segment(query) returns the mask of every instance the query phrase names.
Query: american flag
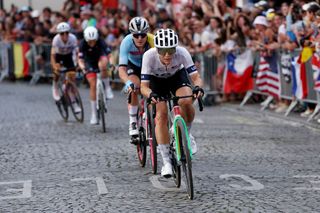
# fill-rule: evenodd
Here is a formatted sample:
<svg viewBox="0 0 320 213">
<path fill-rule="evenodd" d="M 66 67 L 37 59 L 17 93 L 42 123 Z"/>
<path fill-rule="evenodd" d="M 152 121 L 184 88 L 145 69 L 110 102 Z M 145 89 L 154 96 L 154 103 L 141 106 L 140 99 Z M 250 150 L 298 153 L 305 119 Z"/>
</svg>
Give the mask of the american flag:
<svg viewBox="0 0 320 213">
<path fill-rule="evenodd" d="M 314 82 L 314 89 L 318 92 L 320 92 L 320 57 L 317 53 L 313 55 L 311 63 L 312 63 L 313 74 Z"/>
<path fill-rule="evenodd" d="M 258 70 L 257 75 L 256 84 L 258 89 L 263 92 L 271 95 L 277 98 L 279 98 L 280 94 L 280 80 L 279 71 L 278 67 L 276 54 L 274 54 L 270 57 L 266 57 L 260 56 L 260 61 Z"/>
</svg>

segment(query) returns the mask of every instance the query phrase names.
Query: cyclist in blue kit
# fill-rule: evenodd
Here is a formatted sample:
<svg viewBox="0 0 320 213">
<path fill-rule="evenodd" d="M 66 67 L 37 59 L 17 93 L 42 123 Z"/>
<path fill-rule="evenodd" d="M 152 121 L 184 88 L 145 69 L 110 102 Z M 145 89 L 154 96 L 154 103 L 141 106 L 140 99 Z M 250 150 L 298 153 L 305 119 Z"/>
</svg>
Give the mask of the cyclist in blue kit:
<svg viewBox="0 0 320 213">
<path fill-rule="evenodd" d="M 119 67 L 119 75 L 121 79 L 125 85 L 124 89 L 126 93 L 131 93 L 131 103 L 128 104 L 129 122 L 129 134 L 131 137 L 131 143 L 135 143 L 135 138 L 137 138 L 139 133 L 137 126 L 136 120 L 138 108 L 138 95 L 140 92 L 140 80 L 142 59 L 143 53 L 154 46 L 153 35 L 149 33 L 149 26 L 148 22 L 145 18 L 141 17 L 135 17 L 130 21 L 129 26 L 129 30 L 131 34 L 127 35 L 122 41 L 120 46 Z"/>
</svg>

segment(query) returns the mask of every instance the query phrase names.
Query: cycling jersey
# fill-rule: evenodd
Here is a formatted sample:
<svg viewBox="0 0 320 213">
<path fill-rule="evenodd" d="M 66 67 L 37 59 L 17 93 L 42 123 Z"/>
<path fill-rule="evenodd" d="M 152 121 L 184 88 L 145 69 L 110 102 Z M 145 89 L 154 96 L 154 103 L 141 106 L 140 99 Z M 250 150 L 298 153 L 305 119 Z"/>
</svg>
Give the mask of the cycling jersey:
<svg viewBox="0 0 320 213">
<path fill-rule="evenodd" d="M 77 45 L 77 40 L 76 36 L 71 33 L 69 33 L 67 42 L 65 44 L 61 39 L 60 34 L 57 34 L 53 39 L 52 44 L 53 52 L 56 54 L 63 55 L 67 55 L 72 53 L 76 53 Z"/>
<path fill-rule="evenodd" d="M 134 43 L 132 34 L 127 35 L 122 41 L 120 46 L 119 65 L 120 66 L 127 66 L 129 62 L 129 61 L 133 64 L 138 67 L 141 67 L 142 62 L 142 57 L 145 51 L 146 51 L 154 46 L 154 40 L 153 42 L 154 37 L 153 35 L 148 33 L 147 36 L 147 40 L 146 44 L 144 48 L 144 51 L 140 52 L 138 48 L 136 47 Z"/>
<path fill-rule="evenodd" d="M 79 45 L 79 58 L 84 60 L 85 62 L 86 68 L 92 68 L 96 69 L 98 68 L 98 64 L 101 57 L 107 57 L 110 53 L 111 52 L 109 48 L 107 46 L 104 40 L 103 40 L 99 38 L 96 43 L 94 47 L 90 47 L 86 41 L 84 40 L 81 41 Z"/>
<path fill-rule="evenodd" d="M 173 54 L 171 62 L 168 66 L 165 65 L 160 61 L 158 53 L 156 48 L 153 48 L 144 53 L 141 74 L 141 81 L 144 82 L 149 82 L 152 75 L 153 76 L 160 78 L 167 78 L 172 76 L 177 72 L 182 69 L 185 69 L 189 75 L 193 75 L 193 74 L 197 73 L 197 69 L 192 60 L 191 56 L 187 50 L 184 48 L 180 46 L 176 47 L 176 52 Z"/>
</svg>

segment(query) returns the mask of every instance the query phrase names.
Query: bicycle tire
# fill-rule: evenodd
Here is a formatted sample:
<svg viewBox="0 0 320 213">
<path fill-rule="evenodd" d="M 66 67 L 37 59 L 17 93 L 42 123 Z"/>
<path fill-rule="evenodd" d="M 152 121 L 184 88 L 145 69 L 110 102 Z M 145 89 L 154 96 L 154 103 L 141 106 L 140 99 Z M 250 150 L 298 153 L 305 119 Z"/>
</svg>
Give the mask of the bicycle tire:
<svg viewBox="0 0 320 213">
<path fill-rule="evenodd" d="M 178 164 L 177 155 L 176 157 L 175 146 L 174 148 L 172 143 L 170 146 L 170 147 L 173 170 L 173 177 L 175 184 L 177 188 L 180 188 L 181 184 L 181 165 Z"/>
<path fill-rule="evenodd" d="M 188 133 L 185 128 L 185 124 L 183 120 L 181 119 L 177 119 L 176 123 L 177 127 L 178 141 L 176 140 L 180 145 L 181 149 L 181 163 L 185 176 L 187 188 L 188 196 L 191 201 L 194 197 L 193 177 L 192 174 L 192 164 L 189 146 L 189 141 L 188 143 L 189 138 Z"/>
<path fill-rule="evenodd" d="M 157 142 L 155 132 L 155 124 L 153 116 L 152 117 L 153 113 L 152 107 L 150 104 L 147 108 L 147 115 L 148 131 L 147 136 L 149 144 L 150 149 L 150 153 L 151 165 L 153 174 L 156 174 L 157 172 Z M 150 107 L 151 109 L 148 108 Z"/>
<path fill-rule="evenodd" d="M 143 121 L 142 117 L 143 115 L 144 114 L 140 113 L 140 109 L 138 109 L 137 116 L 137 122 L 139 125 L 139 140 L 136 147 L 137 147 L 137 153 L 139 161 L 141 167 L 145 167 L 146 159 L 146 144 L 147 146 L 146 139 L 146 134 L 145 129 L 143 126 Z"/>
<path fill-rule="evenodd" d="M 101 120 L 102 126 L 102 130 L 105 134 L 106 130 L 106 126 L 105 113 L 105 104 L 103 98 L 102 92 L 100 92 L 98 104 L 99 104 L 99 108 L 98 112 L 100 121 Z"/>
<path fill-rule="evenodd" d="M 62 88 L 60 84 L 59 88 L 60 96 L 61 97 L 59 101 L 56 101 L 56 103 L 59 113 L 65 122 L 69 121 L 68 120 L 68 100 L 64 93 Z"/>
<path fill-rule="evenodd" d="M 84 113 L 83 106 L 81 98 L 79 91 L 73 82 L 69 82 L 67 86 L 67 88 L 68 90 L 67 94 L 69 95 L 69 93 L 68 93 L 70 90 L 73 94 L 75 99 L 76 104 L 80 107 L 81 111 L 82 112 L 76 113 L 75 112 L 75 111 L 72 104 L 71 105 L 70 103 L 71 109 L 75 118 L 78 122 L 83 122 L 84 118 Z M 69 100 L 71 100 L 70 98 L 69 96 Z M 71 103 L 71 101 L 69 102 Z"/>
</svg>

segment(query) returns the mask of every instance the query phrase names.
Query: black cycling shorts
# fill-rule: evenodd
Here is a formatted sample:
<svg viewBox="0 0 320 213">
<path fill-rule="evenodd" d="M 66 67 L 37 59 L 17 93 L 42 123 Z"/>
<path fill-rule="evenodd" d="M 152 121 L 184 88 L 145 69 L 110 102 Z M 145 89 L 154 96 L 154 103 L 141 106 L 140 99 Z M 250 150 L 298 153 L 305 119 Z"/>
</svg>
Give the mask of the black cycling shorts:
<svg viewBox="0 0 320 213">
<path fill-rule="evenodd" d="M 58 62 L 61 66 L 67 68 L 65 69 L 75 68 L 75 65 L 73 59 L 73 55 L 71 52 L 70 54 L 64 55 L 59 54 L 55 54 L 55 59 L 57 64 Z"/>
<path fill-rule="evenodd" d="M 127 70 L 128 77 L 130 75 L 136 75 L 141 81 L 141 67 L 139 67 L 133 64 L 132 62 L 128 61 Z"/>
<path fill-rule="evenodd" d="M 155 76 L 151 76 L 150 83 L 150 87 L 152 91 L 153 92 L 162 97 L 167 97 L 171 95 L 171 93 L 175 95 L 176 91 L 180 88 L 186 86 L 191 87 L 191 84 L 189 80 L 188 75 L 185 69 L 185 67 L 177 72 L 172 76 L 167 78 L 160 78 Z"/>
</svg>

